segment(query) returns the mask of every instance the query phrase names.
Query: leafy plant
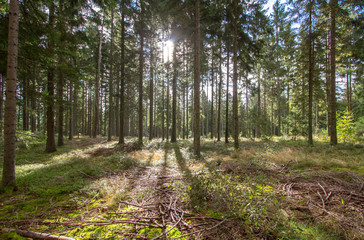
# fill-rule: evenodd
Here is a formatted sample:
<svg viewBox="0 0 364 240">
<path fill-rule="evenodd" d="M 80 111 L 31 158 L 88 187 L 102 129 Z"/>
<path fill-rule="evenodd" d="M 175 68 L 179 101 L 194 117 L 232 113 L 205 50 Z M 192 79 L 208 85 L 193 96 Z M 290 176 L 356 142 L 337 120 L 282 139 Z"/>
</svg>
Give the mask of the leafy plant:
<svg viewBox="0 0 364 240">
<path fill-rule="evenodd" d="M 338 113 L 337 116 L 337 128 L 338 140 L 339 142 L 348 143 L 354 143 L 356 142 L 356 138 L 354 128 L 354 122 L 352 114 L 348 111 L 344 111 L 346 112 Z"/>
</svg>

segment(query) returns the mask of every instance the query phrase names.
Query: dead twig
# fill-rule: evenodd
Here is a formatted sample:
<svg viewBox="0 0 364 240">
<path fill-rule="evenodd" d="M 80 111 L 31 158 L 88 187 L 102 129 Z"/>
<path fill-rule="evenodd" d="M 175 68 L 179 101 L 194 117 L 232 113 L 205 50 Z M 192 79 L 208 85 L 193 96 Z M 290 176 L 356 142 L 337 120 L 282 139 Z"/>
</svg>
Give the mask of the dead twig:
<svg viewBox="0 0 364 240">
<path fill-rule="evenodd" d="M 73 238 L 59 236 L 43 233 L 34 232 L 26 230 L 13 229 L 7 228 L 3 228 L 5 229 L 0 229 L 0 232 L 6 233 L 15 232 L 20 235 L 24 237 L 39 239 L 44 240 L 42 239 L 49 240 L 76 240 Z"/>
</svg>

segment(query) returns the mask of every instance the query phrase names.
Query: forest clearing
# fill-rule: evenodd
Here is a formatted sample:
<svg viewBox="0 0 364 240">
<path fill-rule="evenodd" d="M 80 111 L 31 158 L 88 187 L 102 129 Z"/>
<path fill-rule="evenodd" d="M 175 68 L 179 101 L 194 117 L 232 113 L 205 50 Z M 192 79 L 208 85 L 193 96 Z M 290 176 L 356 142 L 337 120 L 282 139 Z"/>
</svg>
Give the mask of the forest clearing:
<svg viewBox="0 0 364 240">
<path fill-rule="evenodd" d="M 0 239 L 54 239 L 63 240 L 86 239 L 209 239 L 214 240 L 269 239 L 364 239 L 364 2 L 359 0 L 41 0 L 0 0 L 0 150 L 0 184 Z"/>
<path fill-rule="evenodd" d="M 7 193 L 1 195 L 0 222 L 2 229 L 22 229 L 78 239 L 361 239 L 364 235 L 364 157 L 364 146 L 344 145 L 334 147 L 320 142 L 311 148 L 303 140 L 292 141 L 281 138 L 256 141 L 243 139 L 240 150 L 235 151 L 232 143 L 215 142 L 208 139 L 202 141 L 200 159 L 193 158 L 192 140 L 182 140 L 177 143 L 163 142 L 159 139 L 146 142 L 143 147 L 138 147 L 137 139 L 127 139 L 126 145 L 118 145 L 116 141 L 107 142 L 106 139 L 84 137 L 70 141 L 55 153 L 45 154 L 42 144 L 36 144 L 29 149 L 22 148 L 17 155 L 17 175 L 19 190 L 13 194 Z M 12 237 L 16 233 L 2 233 L 3 239 L 23 239 Z"/>
</svg>

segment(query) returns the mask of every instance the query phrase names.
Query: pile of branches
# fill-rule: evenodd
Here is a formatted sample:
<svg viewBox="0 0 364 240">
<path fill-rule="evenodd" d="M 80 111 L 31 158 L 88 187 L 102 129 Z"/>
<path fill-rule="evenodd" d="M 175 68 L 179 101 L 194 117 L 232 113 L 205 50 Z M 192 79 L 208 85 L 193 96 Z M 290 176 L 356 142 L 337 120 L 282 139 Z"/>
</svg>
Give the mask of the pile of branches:
<svg viewBox="0 0 364 240">
<path fill-rule="evenodd" d="M 177 193 L 175 188 L 171 188 L 165 180 L 169 177 L 160 176 L 158 186 L 153 194 L 146 197 L 138 202 L 128 202 L 124 201 L 119 203 L 125 206 L 130 206 L 134 211 L 122 212 L 109 213 L 116 215 L 120 218 L 128 218 L 131 224 L 135 224 L 133 232 L 129 233 L 130 237 L 138 239 L 180 239 L 180 238 L 193 236 L 198 239 L 236 239 L 232 236 L 241 236 L 242 231 L 241 226 L 234 221 L 195 214 L 192 213 L 185 210 L 187 206 L 183 201 L 181 196 Z M 160 234 L 152 238 L 148 238 L 146 233 L 143 235 L 139 234 L 141 229 L 145 228 L 146 226 L 150 229 L 156 228 L 162 230 Z M 179 236 L 173 238 L 171 233 L 177 230 L 180 232 Z M 231 230 L 235 228 L 235 232 Z"/>
<path fill-rule="evenodd" d="M 350 232 L 351 234 L 364 236 L 364 181 L 363 177 L 348 173 L 322 173 L 307 177 L 299 176 L 288 179 L 286 183 L 281 186 L 283 194 L 289 197 L 296 204 L 290 205 L 291 210 L 302 213 L 301 216 L 295 217 L 300 219 L 323 220 L 333 220 L 346 232 Z M 342 179 L 351 179 L 350 183 Z"/>
</svg>

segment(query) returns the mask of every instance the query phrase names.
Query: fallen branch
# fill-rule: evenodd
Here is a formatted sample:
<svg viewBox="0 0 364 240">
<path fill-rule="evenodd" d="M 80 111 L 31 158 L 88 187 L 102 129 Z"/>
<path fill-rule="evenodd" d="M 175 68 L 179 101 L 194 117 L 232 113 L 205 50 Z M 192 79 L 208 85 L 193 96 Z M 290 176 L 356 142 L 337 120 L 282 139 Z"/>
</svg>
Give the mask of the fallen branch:
<svg viewBox="0 0 364 240">
<path fill-rule="evenodd" d="M 24 237 L 26 237 L 44 240 L 76 240 L 73 238 L 65 237 L 61 236 L 51 235 L 50 234 L 34 232 L 25 230 L 13 229 L 7 228 L 3 228 L 5 229 L 0 229 L 0 232 L 8 233 L 11 232 L 15 232 L 20 235 Z"/>
</svg>

